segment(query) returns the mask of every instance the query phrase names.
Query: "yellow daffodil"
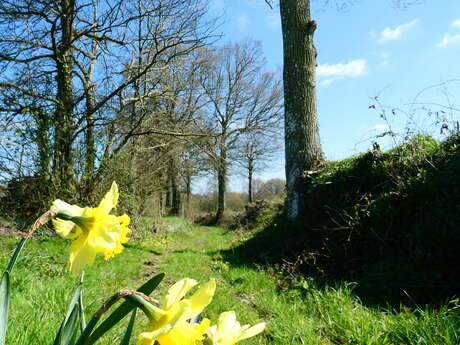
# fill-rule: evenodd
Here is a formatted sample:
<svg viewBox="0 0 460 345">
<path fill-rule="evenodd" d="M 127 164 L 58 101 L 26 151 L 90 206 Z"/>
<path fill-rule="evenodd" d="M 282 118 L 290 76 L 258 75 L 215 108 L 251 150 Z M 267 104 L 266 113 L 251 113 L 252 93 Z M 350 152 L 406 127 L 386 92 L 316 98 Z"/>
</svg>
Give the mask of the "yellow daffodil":
<svg viewBox="0 0 460 345">
<path fill-rule="evenodd" d="M 149 326 L 148 331 L 144 332 L 139 335 L 138 345 L 150 345 L 154 344 L 155 340 L 161 345 L 195 345 L 204 338 L 203 336 L 210 325 L 209 319 L 204 319 L 198 324 L 189 322 L 189 320 L 200 314 L 211 301 L 215 291 L 216 285 L 214 279 L 203 285 L 190 297 L 186 299 L 184 297 L 190 289 L 197 285 L 196 281 L 186 277 L 170 287 L 162 302 L 160 309 L 150 304 L 148 308 Z"/>
<path fill-rule="evenodd" d="M 116 207 L 119 195 L 117 183 L 113 182 L 110 190 L 101 201 L 98 207 L 94 208 L 88 207 L 82 208 L 78 206 L 69 204 L 61 200 L 55 200 L 51 208 L 57 212 L 57 218 L 53 220 L 56 231 L 61 237 L 69 239 L 74 239 L 70 249 L 69 266 L 72 273 L 79 274 L 85 266 L 92 263 L 98 253 L 102 253 L 108 259 L 119 253 L 123 250 L 122 244 L 128 241 L 127 234 L 132 231 L 127 227 L 131 220 L 128 215 L 117 216 L 109 214 L 112 209 Z"/>
<path fill-rule="evenodd" d="M 230 311 L 220 314 L 217 325 L 211 326 L 207 332 L 208 337 L 212 342 L 213 345 L 232 345 L 237 343 L 238 341 L 252 337 L 258 334 L 264 330 L 265 326 L 264 322 L 257 324 L 251 327 L 248 325 L 240 326 L 240 323 L 236 320 L 236 316 L 234 311 Z"/>
</svg>

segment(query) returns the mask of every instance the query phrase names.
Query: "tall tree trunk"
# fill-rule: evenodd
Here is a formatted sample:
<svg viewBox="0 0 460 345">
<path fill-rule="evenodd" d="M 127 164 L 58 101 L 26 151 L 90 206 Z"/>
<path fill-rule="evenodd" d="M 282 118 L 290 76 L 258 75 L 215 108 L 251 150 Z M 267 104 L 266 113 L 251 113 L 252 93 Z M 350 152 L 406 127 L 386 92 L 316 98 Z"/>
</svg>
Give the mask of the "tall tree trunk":
<svg viewBox="0 0 460 345">
<path fill-rule="evenodd" d="M 39 176 L 42 178 L 43 182 L 47 182 L 49 178 L 49 172 L 51 159 L 50 154 L 49 136 L 50 132 L 50 120 L 47 113 L 43 109 L 34 110 L 35 119 L 37 123 L 36 140 L 38 148 L 39 154 L 39 160 L 38 164 L 39 170 Z"/>
<path fill-rule="evenodd" d="M 95 94 L 95 86 L 92 82 L 98 47 L 97 41 L 93 40 L 92 43 L 92 49 L 84 86 L 86 103 L 86 113 L 85 117 L 86 123 L 85 139 L 86 153 L 85 159 L 84 184 L 84 190 L 87 197 L 91 197 L 94 187 L 95 167 L 96 153 L 94 137 L 94 108 L 96 103 Z M 96 22 L 97 18 L 93 18 L 93 21 Z"/>
<path fill-rule="evenodd" d="M 295 219 L 299 215 L 300 207 L 299 187 L 297 181 L 302 171 L 314 169 L 325 159 L 320 143 L 316 96 L 316 51 L 313 38 L 317 23 L 310 18 L 310 0 L 280 0 L 280 9 L 283 37 L 284 63 L 283 75 L 284 81 L 285 113 L 285 144 L 288 218 Z"/>
<path fill-rule="evenodd" d="M 248 199 L 249 203 L 252 203 L 253 201 L 252 182 L 253 178 L 254 168 L 252 160 L 250 159 L 248 162 Z"/>
<path fill-rule="evenodd" d="M 165 213 L 169 213 L 172 207 L 171 188 L 170 189 L 171 184 L 170 175 L 169 177 L 168 175 L 167 180 L 165 187 Z"/>
<path fill-rule="evenodd" d="M 190 206 L 191 190 L 191 177 L 189 173 L 188 175 L 187 173 L 185 186 L 186 200 L 184 212 L 185 217 L 189 217 L 190 215 L 190 210 L 191 204 Z"/>
<path fill-rule="evenodd" d="M 170 185 L 171 199 L 171 204 L 170 215 L 177 216 L 181 215 L 180 214 L 180 194 L 179 187 L 177 181 L 177 166 L 175 158 L 171 157 L 168 168 L 168 172 Z"/>
<path fill-rule="evenodd" d="M 218 221 L 222 218 L 225 208 L 225 195 L 226 191 L 227 159 L 227 153 L 225 149 L 221 147 L 220 153 L 218 169 L 217 173 L 218 181 L 218 193 L 217 204 L 216 221 Z"/>
<path fill-rule="evenodd" d="M 57 176 L 55 176 L 55 182 L 61 194 L 68 197 L 74 195 L 73 190 L 73 165 L 72 146 L 74 129 L 73 118 L 73 112 L 74 104 L 72 80 L 73 50 L 72 46 L 73 40 L 74 0 L 61 0 L 60 4 L 62 12 L 60 20 L 61 32 L 61 40 L 56 52 L 57 82 L 57 92 L 56 97 L 58 101 L 54 117 L 55 125 L 54 172 Z"/>
<path fill-rule="evenodd" d="M 96 155 L 94 139 L 94 118 L 92 112 L 95 102 L 94 94 L 92 89 L 87 90 L 86 101 L 86 107 L 87 111 L 86 118 L 86 123 L 87 127 L 85 133 L 85 140 L 86 152 L 85 161 L 84 182 L 84 186 L 85 194 L 89 196 L 92 193 L 93 189 L 94 176 Z"/>
</svg>

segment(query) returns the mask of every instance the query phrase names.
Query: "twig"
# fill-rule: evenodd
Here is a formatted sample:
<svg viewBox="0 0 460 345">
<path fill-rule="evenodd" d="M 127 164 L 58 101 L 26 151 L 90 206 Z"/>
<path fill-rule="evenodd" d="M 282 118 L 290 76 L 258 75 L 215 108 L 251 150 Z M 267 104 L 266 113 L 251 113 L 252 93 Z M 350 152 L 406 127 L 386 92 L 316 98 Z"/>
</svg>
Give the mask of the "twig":
<svg viewBox="0 0 460 345">
<path fill-rule="evenodd" d="M 44 225 L 50 221 L 50 220 L 54 219 L 57 213 L 57 210 L 48 210 L 48 211 L 41 215 L 34 223 L 29 229 L 28 233 L 22 237 L 29 239 L 35 231 L 40 227 Z"/>
<path fill-rule="evenodd" d="M 99 320 L 101 316 L 114 304 L 119 300 L 122 298 L 133 295 L 137 295 L 141 297 L 149 302 L 153 304 L 159 304 L 159 302 L 155 299 L 144 294 L 138 291 L 130 290 L 122 290 L 120 291 L 114 295 L 108 298 L 100 308 L 94 315 L 93 317 Z"/>
</svg>

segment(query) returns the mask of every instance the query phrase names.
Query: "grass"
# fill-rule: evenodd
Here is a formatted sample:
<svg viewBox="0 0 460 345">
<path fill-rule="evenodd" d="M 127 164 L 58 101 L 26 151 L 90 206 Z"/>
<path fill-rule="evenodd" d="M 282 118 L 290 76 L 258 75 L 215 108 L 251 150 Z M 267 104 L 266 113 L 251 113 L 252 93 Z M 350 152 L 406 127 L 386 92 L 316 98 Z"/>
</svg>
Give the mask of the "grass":
<svg viewBox="0 0 460 345">
<path fill-rule="evenodd" d="M 124 253 L 115 258 L 108 264 L 101 260 L 87 270 L 85 296 L 89 313 L 95 310 L 105 298 L 122 288 L 136 288 L 151 275 L 166 271 L 166 278 L 153 297 L 160 297 L 172 283 L 184 277 L 191 277 L 203 283 L 213 277 L 217 280 L 217 290 L 213 302 L 204 313 L 214 321 L 222 311 L 235 310 L 241 322 L 252 324 L 267 320 L 267 330 L 260 335 L 242 343 L 249 344 L 283 345 L 296 344 L 367 344 L 371 345 L 418 344 L 439 344 L 452 345 L 460 343 L 460 322 L 459 303 L 454 301 L 436 309 L 425 307 L 414 309 L 369 308 L 363 305 L 353 292 L 354 283 L 339 283 L 335 286 L 318 286 L 313 279 L 300 279 L 288 288 L 279 283 L 280 277 L 271 269 L 249 264 L 232 265 L 222 253 L 229 253 L 235 247 L 248 239 L 249 233 L 230 232 L 222 228 L 194 226 L 179 218 L 164 218 L 161 223 L 161 230 L 153 237 L 131 243 Z M 67 255 L 62 240 L 55 238 L 45 238 L 29 242 L 13 273 L 13 297 L 7 343 L 12 345 L 35 344 L 50 344 L 50 334 L 54 335 L 56 328 L 64 314 L 76 282 L 63 269 Z M 13 238 L 2 237 L 0 243 L 0 264 L 4 265 L 15 242 Z M 116 344 L 120 342 L 120 331 L 111 333 L 101 344 Z M 139 321 L 136 333 L 140 330 L 144 321 Z"/>
<path fill-rule="evenodd" d="M 67 257 L 68 244 L 62 239 L 45 237 L 40 239 L 29 240 L 25 247 L 11 276 L 12 282 L 12 299 L 10 309 L 10 316 L 6 344 L 13 345 L 35 344 L 39 345 L 51 344 L 66 311 L 79 279 L 71 277 L 65 269 Z M 123 288 L 136 288 L 144 282 L 142 261 L 138 261 L 145 252 L 129 248 L 124 251 L 123 255 L 116 257 L 108 264 L 100 257 L 92 267 L 86 271 L 84 297 L 89 318 L 95 310 L 99 308 L 106 298 Z M 8 258 L 16 243 L 16 239 L 9 237 L 0 237 L 0 267 L 5 267 Z M 120 337 L 120 332 L 115 332 L 106 337 L 101 344 L 111 344 Z"/>
</svg>

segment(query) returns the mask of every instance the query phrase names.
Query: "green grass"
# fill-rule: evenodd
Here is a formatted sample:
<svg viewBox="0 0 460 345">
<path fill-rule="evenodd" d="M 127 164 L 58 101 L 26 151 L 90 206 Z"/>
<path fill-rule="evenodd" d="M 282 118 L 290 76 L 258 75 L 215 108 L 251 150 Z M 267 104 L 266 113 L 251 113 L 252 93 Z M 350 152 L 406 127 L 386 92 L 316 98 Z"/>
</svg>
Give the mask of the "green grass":
<svg viewBox="0 0 460 345">
<path fill-rule="evenodd" d="M 164 218 L 160 225 L 161 230 L 155 237 L 131 243 L 122 254 L 107 263 L 100 259 L 87 271 L 84 294 L 89 313 L 97 309 L 105 298 L 123 288 L 136 288 L 149 277 L 160 272 L 166 272 L 166 278 L 153 296 L 160 298 L 171 284 L 184 277 L 190 277 L 202 282 L 215 278 L 217 282 L 217 290 L 213 302 L 204 312 L 214 321 L 222 311 L 235 310 L 241 323 L 253 324 L 263 320 L 268 322 L 267 329 L 263 334 L 242 343 L 249 344 L 282 345 L 297 344 L 374 344 L 383 345 L 406 344 L 449 345 L 460 344 L 460 315 L 458 302 L 453 302 L 437 309 L 421 308 L 414 310 L 403 309 L 397 310 L 365 307 L 353 293 L 354 284 L 341 284 L 319 288 L 313 279 L 298 280 L 291 289 L 280 285 L 279 278 L 272 270 L 248 264 L 233 265 L 226 261 L 221 251 L 229 251 L 246 239 L 248 235 L 215 227 L 198 227 L 176 218 Z M 67 253 L 67 249 L 62 240 L 55 238 L 29 241 L 13 273 L 13 297 L 7 345 L 50 344 L 51 338 L 62 318 L 76 282 L 64 269 Z M 0 264 L 4 266 L 15 243 L 14 239 L 2 237 L 0 241 Z M 101 344 L 119 344 L 120 331 L 114 331 Z M 142 319 L 137 325 L 136 335 L 143 324 Z"/>
<path fill-rule="evenodd" d="M 28 241 L 11 275 L 11 283 L 12 298 L 10 308 L 10 316 L 6 344 L 13 345 L 35 344 L 39 345 L 51 344 L 63 318 L 78 282 L 77 278 L 72 277 L 65 269 L 68 252 L 68 243 L 61 238 L 46 238 Z M 108 263 L 99 257 L 95 264 L 85 272 L 85 282 L 84 297 L 86 304 L 88 318 L 100 307 L 104 300 L 121 289 L 126 288 L 138 288 L 146 279 L 143 275 L 142 257 L 145 255 L 143 251 L 127 248 L 122 255 L 117 256 Z M 0 267 L 5 267 L 10 254 L 16 243 L 16 239 L 4 237 L 0 237 Z M 101 344 L 113 344 L 114 340 L 120 338 L 120 332 L 114 332 L 107 336 Z"/>
</svg>

